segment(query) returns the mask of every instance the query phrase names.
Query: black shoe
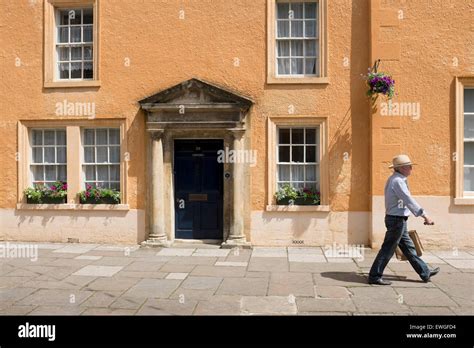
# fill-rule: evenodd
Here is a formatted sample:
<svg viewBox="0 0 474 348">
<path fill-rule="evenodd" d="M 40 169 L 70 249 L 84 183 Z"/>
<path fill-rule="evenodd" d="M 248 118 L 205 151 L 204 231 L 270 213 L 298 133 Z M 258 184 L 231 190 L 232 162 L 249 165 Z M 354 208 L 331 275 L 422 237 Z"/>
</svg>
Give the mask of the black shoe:
<svg viewBox="0 0 474 348">
<path fill-rule="evenodd" d="M 440 269 L 441 268 L 437 267 L 435 268 L 431 270 L 430 269 L 430 274 L 428 278 L 423 280 L 425 281 L 423 282 L 429 282 L 430 280 L 430 278 L 439 273 Z"/>
<path fill-rule="evenodd" d="M 372 280 L 369 280 L 368 284 L 383 285 L 389 285 L 393 284 L 389 281 L 382 279 L 384 278 L 379 278 L 379 279 L 371 281 Z"/>
</svg>

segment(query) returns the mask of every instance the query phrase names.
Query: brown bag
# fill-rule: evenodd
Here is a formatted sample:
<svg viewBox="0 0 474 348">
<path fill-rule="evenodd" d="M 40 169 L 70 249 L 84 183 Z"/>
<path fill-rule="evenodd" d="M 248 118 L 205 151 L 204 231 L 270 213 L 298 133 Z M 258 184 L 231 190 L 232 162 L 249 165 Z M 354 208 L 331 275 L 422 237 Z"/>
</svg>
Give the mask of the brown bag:
<svg viewBox="0 0 474 348">
<path fill-rule="evenodd" d="M 422 256 L 422 253 L 424 249 L 418 234 L 417 234 L 416 230 L 410 230 L 408 233 L 413 242 L 416 249 L 417 256 Z M 401 250 L 399 246 L 397 246 L 396 251 L 396 258 L 402 261 L 406 261 L 407 259 Z"/>
</svg>

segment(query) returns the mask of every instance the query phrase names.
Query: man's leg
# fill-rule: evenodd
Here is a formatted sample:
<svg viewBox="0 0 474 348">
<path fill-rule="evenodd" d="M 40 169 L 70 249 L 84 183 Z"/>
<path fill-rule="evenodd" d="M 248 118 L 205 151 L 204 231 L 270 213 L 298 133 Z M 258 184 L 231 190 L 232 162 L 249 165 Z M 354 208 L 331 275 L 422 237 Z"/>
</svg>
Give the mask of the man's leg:
<svg viewBox="0 0 474 348">
<path fill-rule="evenodd" d="M 369 282 L 378 280 L 382 277 L 384 269 L 393 255 L 403 233 L 404 225 L 405 220 L 401 217 L 397 217 L 385 216 L 385 223 L 387 230 L 382 246 L 376 257 L 369 273 Z"/>
<path fill-rule="evenodd" d="M 424 261 L 417 255 L 415 246 L 413 242 L 409 236 L 407 227 L 407 223 L 405 221 L 405 227 L 401 239 L 400 238 L 399 246 L 403 253 L 410 263 L 411 265 L 421 278 L 422 280 L 426 280 L 430 276 L 430 271 L 428 267 Z"/>
</svg>

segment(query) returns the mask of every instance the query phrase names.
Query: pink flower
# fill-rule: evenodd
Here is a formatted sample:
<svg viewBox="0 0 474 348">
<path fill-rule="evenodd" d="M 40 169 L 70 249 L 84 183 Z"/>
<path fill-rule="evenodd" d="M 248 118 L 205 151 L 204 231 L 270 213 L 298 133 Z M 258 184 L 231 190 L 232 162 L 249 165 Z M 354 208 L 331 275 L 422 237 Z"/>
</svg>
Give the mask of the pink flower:
<svg viewBox="0 0 474 348">
<path fill-rule="evenodd" d="M 67 190 L 67 184 L 63 184 L 62 186 L 62 190 Z"/>
</svg>

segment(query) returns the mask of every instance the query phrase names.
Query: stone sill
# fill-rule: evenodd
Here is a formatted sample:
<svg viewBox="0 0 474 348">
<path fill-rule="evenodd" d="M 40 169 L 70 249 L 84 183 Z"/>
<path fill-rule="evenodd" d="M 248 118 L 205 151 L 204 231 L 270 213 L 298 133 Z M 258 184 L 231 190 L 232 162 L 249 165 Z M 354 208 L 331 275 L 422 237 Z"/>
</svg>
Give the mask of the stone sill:
<svg viewBox="0 0 474 348">
<path fill-rule="evenodd" d="M 325 85 L 329 84 L 329 78 L 327 77 L 280 77 L 268 76 L 267 79 L 267 84 L 320 84 Z"/>
<path fill-rule="evenodd" d="M 71 210 L 78 211 L 82 210 L 89 211 L 126 211 L 130 210 L 129 204 L 36 204 L 18 203 L 16 207 L 19 210 Z"/>
<path fill-rule="evenodd" d="M 267 205 L 266 207 L 266 211 L 291 212 L 316 212 L 314 211 L 329 212 L 330 210 L 330 206 L 328 205 L 309 205 L 305 206 L 301 205 L 292 205 L 294 206 L 286 205 Z"/>
<path fill-rule="evenodd" d="M 48 81 L 44 82 L 44 88 L 73 88 L 92 87 L 100 87 L 102 81 L 98 80 L 78 80 L 76 81 Z"/>
<path fill-rule="evenodd" d="M 454 204 L 457 205 L 474 205 L 474 195 L 473 197 L 469 197 L 457 198 L 454 199 Z"/>
</svg>

